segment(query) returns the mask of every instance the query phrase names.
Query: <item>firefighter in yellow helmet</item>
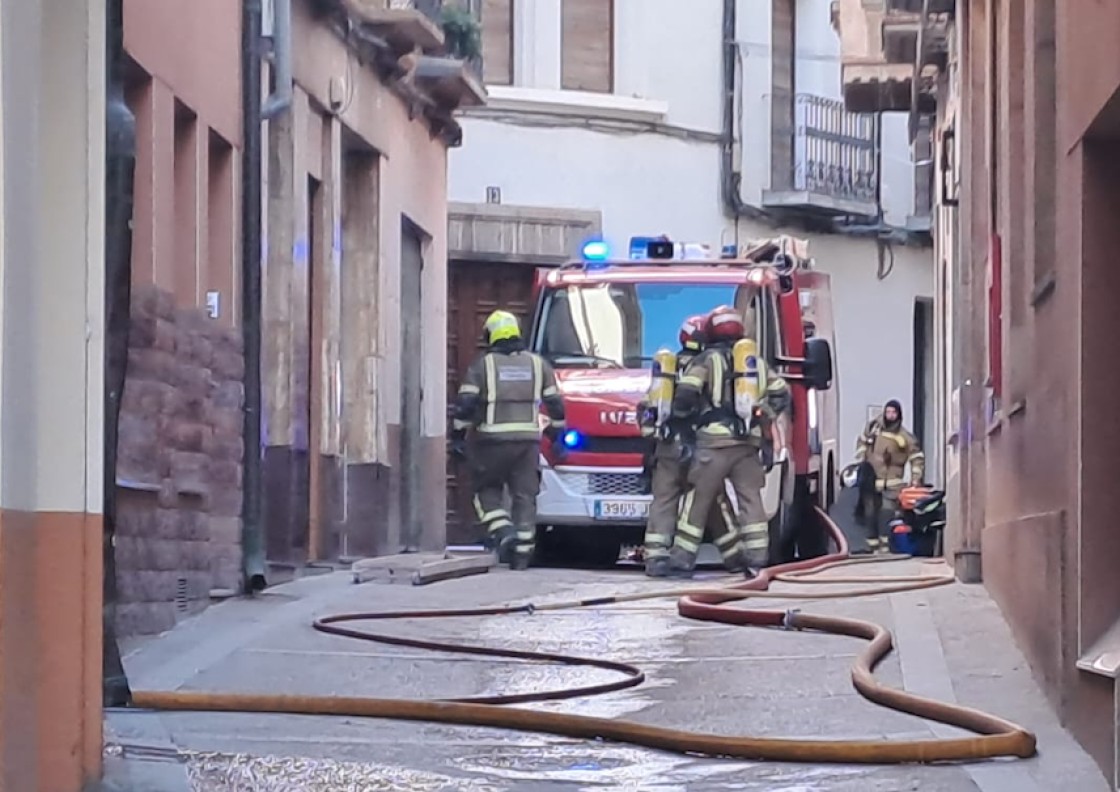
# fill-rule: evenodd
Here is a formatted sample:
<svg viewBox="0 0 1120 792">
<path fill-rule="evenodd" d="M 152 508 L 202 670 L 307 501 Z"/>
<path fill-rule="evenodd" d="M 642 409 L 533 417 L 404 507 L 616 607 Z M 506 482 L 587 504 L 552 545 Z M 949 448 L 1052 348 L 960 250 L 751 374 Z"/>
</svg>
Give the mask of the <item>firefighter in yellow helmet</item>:
<svg viewBox="0 0 1120 792">
<path fill-rule="evenodd" d="M 871 421 L 857 442 L 856 460 L 863 469 L 860 489 L 862 520 L 867 531 L 868 551 L 874 553 L 889 553 L 889 538 L 885 534 L 888 522 L 898 511 L 900 493 L 907 483 L 904 475 L 909 465 L 909 483 L 916 485 L 922 482 L 924 475 L 925 456 L 916 437 L 903 426 L 903 413 L 899 400 L 889 400 L 881 414 Z M 870 479 L 869 472 L 874 474 L 874 484 Z"/>
<path fill-rule="evenodd" d="M 705 315 L 688 317 L 681 326 L 679 333 L 680 350 L 674 354 L 668 349 L 659 350 L 656 356 L 651 390 L 639 407 L 643 435 L 655 441 L 645 465 L 652 497 L 645 535 L 644 551 L 646 574 L 651 577 L 666 577 L 672 573 L 669 560 L 682 498 L 687 488 L 688 461 L 684 458 L 685 448 L 693 444 L 693 429 L 689 422 L 671 415 L 672 399 L 676 385 L 687 366 L 703 350 Z M 708 527 L 729 571 L 745 570 L 741 534 L 730 504 L 722 492 L 717 499 L 717 508 L 709 512 Z"/>
<path fill-rule="evenodd" d="M 786 381 L 772 373 L 748 336 L 742 316 L 732 306 L 719 306 L 709 314 L 705 334 L 708 347 L 692 361 L 682 377 L 673 401 L 673 413 L 696 424 L 696 446 L 689 473 L 690 490 L 685 497 L 670 558 L 671 576 L 691 577 L 707 517 L 725 487 L 725 480 L 730 481 L 736 497 L 748 576 L 767 563 L 769 542 L 768 523 L 761 496 L 767 466 L 773 463 L 764 450 L 764 428 L 775 416 L 789 408 L 790 396 Z"/>
<path fill-rule="evenodd" d="M 564 428 L 564 407 L 550 363 L 524 348 L 517 317 L 500 309 L 489 316 L 483 326 L 487 350 L 472 362 L 464 376 L 453 407 L 452 453 L 468 459 L 473 481 L 476 515 L 487 531 L 487 545 L 498 552 L 500 561 L 519 571 L 527 568 L 535 545 L 536 501 L 540 484 L 539 460 L 540 424 L 537 416 L 543 403 L 547 417 L 546 434 L 555 440 Z M 508 486 L 513 515 L 505 510 L 503 494 Z M 468 448 L 466 434 L 473 428 L 473 438 Z"/>
</svg>

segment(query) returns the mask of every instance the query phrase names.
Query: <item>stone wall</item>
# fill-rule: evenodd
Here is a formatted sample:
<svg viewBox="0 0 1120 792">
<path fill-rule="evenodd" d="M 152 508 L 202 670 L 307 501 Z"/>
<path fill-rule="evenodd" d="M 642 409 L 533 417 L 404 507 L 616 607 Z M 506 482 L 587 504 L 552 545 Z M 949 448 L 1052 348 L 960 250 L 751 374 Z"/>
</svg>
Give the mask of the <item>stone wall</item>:
<svg viewBox="0 0 1120 792">
<path fill-rule="evenodd" d="M 241 577 L 242 421 L 244 364 L 240 331 L 208 318 L 201 309 L 177 309 L 171 294 L 152 287 L 134 289 L 127 382 L 123 393 L 117 467 L 119 516 L 116 537 L 118 591 L 117 628 L 120 635 L 156 633 L 172 627 L 178 619 L 204 608 L 214 589 L 238 589 Z"/>
</svg>

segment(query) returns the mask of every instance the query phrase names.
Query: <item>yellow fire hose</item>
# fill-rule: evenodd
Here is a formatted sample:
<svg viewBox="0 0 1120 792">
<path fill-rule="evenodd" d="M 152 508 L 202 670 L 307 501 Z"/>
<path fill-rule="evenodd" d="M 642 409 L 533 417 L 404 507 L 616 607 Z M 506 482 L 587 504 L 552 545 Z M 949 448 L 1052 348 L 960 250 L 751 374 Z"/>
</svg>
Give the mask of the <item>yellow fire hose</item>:
<svg viewBox="0 0 1120 792">
<path fill-rule="evenodd" d="M 1036 752 L 1036 736 L 1017 724 L 974 709 L 928 699 L 879 684 L 872 671 L 892 650 L 891 633 L 881 626 L 867 621 L 801 613 L 731 607 L 729 603 L 752 598 L 816 600 L 890 594 L 952 583 L 953 575 L 819 577 L 827 569 L 886 559 L 849 559 L 846 538 L 824 511 L 817 510 L 837 546 L 836 554 L 769 568 L 754 579 L 724 587 L 689 587 L 560 603 L 454 610 L 343 614 L 324 617 L 313 623 L 316 630 L 368 641 L 440 651 L 594 667 L 620 672 L 622 679 L 604 684 L 524 694 L 441 700 L 155 691 L 134 691 L 133 707 L 160 710 L 246 712 L 363 717 L 432 722 L 553 734 L 573 738 L 608 740 L 678 753 L 766 761 L 885 764 L 975 760 L 1007 756 L 1029 758 Z M 974 732 L 974 737 L 898 741 L 880 740 L 827 740 L 715 735 L 636 723 L 631 721 L 521 709 L 498 705 L 570 698 L 632 687 L 644 682 L 644 672 L 631 664 L 566 655 L 453 644 L 379 634 L 338 626 L 345 622 L 414 618 L 438 618 L 532 613 L 678 596 L 678 611 L 687 618 L 737 625 L 781 627 L 857 637 L 869 642 L 852 665 L 852 684 L 863 697 L 883 706 Z M 865 588 L 819 593 L 766 591 L 771 582 L 806 584 L 872 584 Z"/>
</svg>

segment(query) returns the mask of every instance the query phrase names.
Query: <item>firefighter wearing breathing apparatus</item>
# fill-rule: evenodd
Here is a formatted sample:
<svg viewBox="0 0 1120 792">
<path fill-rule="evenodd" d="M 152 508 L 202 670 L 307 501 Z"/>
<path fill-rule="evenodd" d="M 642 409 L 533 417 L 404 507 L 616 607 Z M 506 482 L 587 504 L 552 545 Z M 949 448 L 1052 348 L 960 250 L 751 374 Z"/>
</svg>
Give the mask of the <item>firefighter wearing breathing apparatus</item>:
<svg viewBox="0 0 1120 792">
<path fill-rule="evenodd" d="M 537 416 L 543 402 L 548 422 L 544 432 L 554 443 L 563 431 L 565 414 L 552 367 L 542 357 L 524 349 L 517 317 L 500 309 L 489 316 L 484 325 L 484 336 L 488 349 L 471 364 L 464 377 L 453 408 L 452 454 L 468 459 L 473 478 L 474 504 L 479 521 L 486 527 L 488 546 L 498 552 L 499 560 L 516 570 L 527 569 L 535 543 L 536 501 L 540 485 L 539 457 L 540 427 Z M 505 510 L 503 492 L 508 486 L 513 515 Z M 473 442 L 467 447 L 466 432 L 474 428 Z"/>
<path fill-rule="evenodd" d="M 887 402 L 882 414 L 870 422 L 857 443 L 856 463 L 867 463 L 874 477 L 873 482 L 869 476 L 860 481 L 863 522 L 867 530 L 867 549 L 873 553 L 889 553 L 889 539 L 884 535 L 888 523 L 898 512 L 900 492 L 908 484 L 904 476 L 907 465 L 910 470 L 909 484 L 917 485 L 923 481 L 925 458 L 917 438 L 903 426 L 903 414 L 900 402 L 892 400 Z"/>
<path fill-rule="evenodd" d="M 670 558 L 671 576 L 691 576 L 707 518 L 727 480 L 735 492 L 742 535 L 747 576 L 767 562 L 769 541 L 768 524 L 762 499 L 766 468 L 773 464 L 772 452 L 764 458 L 765 432 L 775 416 L 789 408 L 789 387 L 783 379 L 769 372 L 755 341 L 747 335 L 743 317 L 731 306 L 719 306 L 709 314 L 705 330 L 708 348 L 694 359 L 681 378 L 673 402 L 673 415 L 693 421 L 696 428 L 696 447 L 688 478 L 690 490 L 685 497 Z"/>
<path fill-rule="evenodd" d="M 670 572 L 669 556 L 682 498 L 687 485 L 688 460 L 685 453 L 694 445 L 693 428 L 689 422 L 672 416 L 672 402 L 679 376 L 702 349 L 704 316 L 694 316 L 685 320 L 679 331 L 680 350 L 676 353 L 663 347 L 654 357 L 651 387 L 639 410 L 643 436 L 653 439 L 654 443 L 645 462 L 652 498 L 644 543 L 646 574 L 652 577 L 667 577 Z M 714 540 L 721 551 L 728 568 L 740 572 L 743 568 L 741 536 L 730 505 L 725 496 L 720 496 L 709 521 Z"/>
</svg>

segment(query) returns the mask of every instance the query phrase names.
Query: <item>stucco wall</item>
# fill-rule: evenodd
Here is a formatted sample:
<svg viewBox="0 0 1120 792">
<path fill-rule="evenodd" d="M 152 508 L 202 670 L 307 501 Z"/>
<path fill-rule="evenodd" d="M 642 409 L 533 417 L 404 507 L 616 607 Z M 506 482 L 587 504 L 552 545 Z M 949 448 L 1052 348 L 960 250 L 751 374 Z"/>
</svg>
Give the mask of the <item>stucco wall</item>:
<svg viewBox="0 0 1120 792">
<path fill-rule="evenodd" d="M 201 120 L 219 132 L 224 139 L 239 147 L 241 139 L 242 121 L 240 99 L 241 5 L 227 0 L 124 0 L 125 28 L 125 48 L 147 72 L 164 84 L 198 114 Z"/>
<path fill-rule="evenodd" d="M 98 781 L 102 756 L 102 439 L 104 324 L 105 3 L 91 0 L 66 5 L 24 0 L 0 4 L 0 288 L 0 458 L 0 702 L 0 789 L 79 791 Z"/>
</svg>

